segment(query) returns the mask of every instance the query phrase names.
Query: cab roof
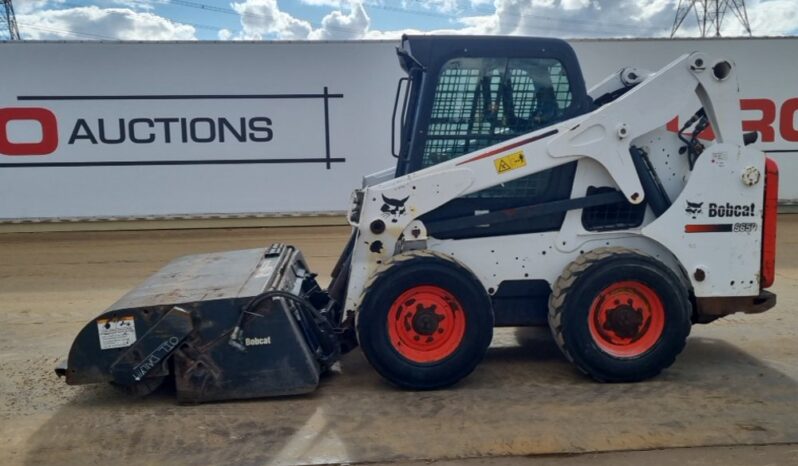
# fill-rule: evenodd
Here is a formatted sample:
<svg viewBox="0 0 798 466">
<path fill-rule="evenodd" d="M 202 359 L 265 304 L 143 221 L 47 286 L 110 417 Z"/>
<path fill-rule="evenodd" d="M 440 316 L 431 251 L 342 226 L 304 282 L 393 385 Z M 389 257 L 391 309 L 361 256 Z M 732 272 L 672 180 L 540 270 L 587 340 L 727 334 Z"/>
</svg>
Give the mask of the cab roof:
<svg viewBox="0 0 798 466">
<path fill-rule="evenodd" d="M 403 35 L 400 47 L 396 49 L 402 66 L 408 74 L 411 69 L 420 66 L 424 69 L 438 68 L 451 59 L 457 57 L 496 57 L 519 58 L 529 57 L 556 58 L 568 67 L 578 66 L 577 58 L 571 46 L 564 40 L 553 38 L 506 36 L 451 35 Z"/>
</svg>

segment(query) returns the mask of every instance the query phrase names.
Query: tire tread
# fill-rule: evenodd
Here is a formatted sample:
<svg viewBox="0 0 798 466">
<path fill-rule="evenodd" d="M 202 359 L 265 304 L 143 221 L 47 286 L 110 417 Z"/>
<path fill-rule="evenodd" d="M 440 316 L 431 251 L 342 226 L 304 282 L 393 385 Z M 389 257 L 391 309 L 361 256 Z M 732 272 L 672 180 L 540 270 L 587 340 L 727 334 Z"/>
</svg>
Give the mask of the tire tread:
<svg viewBox="0 0 798 466">
<path fill-rule="evenodd" d="M 639 250 L 621 247 L 602 247 L 583 253 L 570 263 L 554 283 L 549 300 L 548 322 L 555 342 L 568 361 L 575 365 L 579 371 L 599 381 L 608 382 L 616 380 L 603 377 L 593 372 L 586 366 L 573 357 L 565 340 L 563 333 L 562 315 L 565 308 L 564 304 L 567 300 L 573 286 L 582 274 L 599 262 L 614 256 L 625 255 L 634 255 L 654 259 L 650 256 Z M 663 368 L 671 365 L 684 348 L 686 341 L 686 337 L 675 352 L 671 354 L 669 359 Z M 691 306 L 688 295 L 683 293 L 684 305 L 688 310 Z M 658 369 L 652 376 L 659 374 L 662 369 Z M 689 335 L 690 330 L 688 326 L 687 333 Z"/>
</svg>

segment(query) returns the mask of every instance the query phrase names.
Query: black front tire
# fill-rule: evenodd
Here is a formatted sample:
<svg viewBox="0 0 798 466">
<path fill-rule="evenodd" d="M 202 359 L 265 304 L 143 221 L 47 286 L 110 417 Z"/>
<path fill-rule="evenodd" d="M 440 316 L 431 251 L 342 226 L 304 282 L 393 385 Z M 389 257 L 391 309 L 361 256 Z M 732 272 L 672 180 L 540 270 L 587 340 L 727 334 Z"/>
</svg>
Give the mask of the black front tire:
<svg viewBox="0 0 798 466">
<path fill-rule="evenodd" d="M 367 286 L 357 319 L 357 332 L 360 345 L 368 361 L 385 379 L 402 388 L 425 390 L 441 388 L 452 385 L 471 373 L 482 359 L 492 339 L 494 322 L 491 301 L 480 281 L 473 273 L 446 256 L 428 251 L 414 251 L 393 257 L 390 262 L 381 267 Z M 389 329 L 389 316 L 396 301 L 406 292 L 419 287 L 435 287 L 444 291 L 456 301 L 455 311 L 463 314 L 457 318 L 464 318 L 462 337 L 449 354 L 439 360 L 429 361 L 414 360 L 401 352 L 398 345 L 392 341 Z"/>
</svg>

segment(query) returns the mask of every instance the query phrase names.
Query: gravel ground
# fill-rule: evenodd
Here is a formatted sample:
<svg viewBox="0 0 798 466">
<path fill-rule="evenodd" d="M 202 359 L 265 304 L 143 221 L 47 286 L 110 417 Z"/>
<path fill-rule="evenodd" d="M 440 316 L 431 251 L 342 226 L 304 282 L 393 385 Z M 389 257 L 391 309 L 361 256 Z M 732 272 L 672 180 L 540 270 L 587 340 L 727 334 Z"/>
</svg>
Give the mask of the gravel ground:
<svg viewBox="0 0 798 466">
<path fill-rule="evenodd" d="M 212 463 L 275 464 L 446 460 L 481 465 L 528 463 L 528 456 L 615 452 L 575 456 L 542 456 L 533 463 L 567 465 L 653 462 L 657 464 L 795 464 L 798 429 L 798 216 L 781 216 L 777 279 L 778 307 L 762 315 L 739 315 L 694 328 L 686 349 L 673 367 L 656 379 L 638 384 L 599 385 L 578 374 L 562 357 L 546 331 L 538 329 L 499 329 L 485 362 L 470 377 L 454 388 L 432 392 L 403 392 L 383 383 L 357 350 L 343 359 L 339 372 L 325 378 L 317 393 L 300 397 L 188 406 L 177 405 L 168 389 L 142 400 L 130 399 L 105 386 L 68 387 L 52 371 L 81 327 L 133 286 L 177 255 L 261 246 L 278 240 L 300 246 L 314 269 L 323 275 L 330 270 L 347 237 L 347 228 L 330 227 L 128 232 L 9 234 L 0 236 L 0 464 L 104 464 L 118 461 L 135 464 L 203 464 Z"/>
</svg>

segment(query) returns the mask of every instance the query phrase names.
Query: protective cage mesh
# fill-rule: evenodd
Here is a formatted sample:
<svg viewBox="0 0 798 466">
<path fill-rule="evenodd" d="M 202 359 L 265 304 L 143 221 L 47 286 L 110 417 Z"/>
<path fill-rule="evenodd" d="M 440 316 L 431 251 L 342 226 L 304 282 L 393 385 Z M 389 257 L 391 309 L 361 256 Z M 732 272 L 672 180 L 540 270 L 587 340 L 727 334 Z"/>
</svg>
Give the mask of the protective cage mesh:
<svg viewBox="0 0 798 466">
<path fill-rule="evenodd" d="M 571 104 L 572 98 L 566 74 L 560 63 L 553 59 L 516 59 L 460 58 L 451 60 L 444 66 L 436 88 L 422 161 L 424 167 L 434 165 L 549 125 L 562 119 L 565 109 Z M 536 197 L 547 190 L 550 172 L 544 171 L 471 195 L 482 198 L 511 197 Z"/>
</svg>

